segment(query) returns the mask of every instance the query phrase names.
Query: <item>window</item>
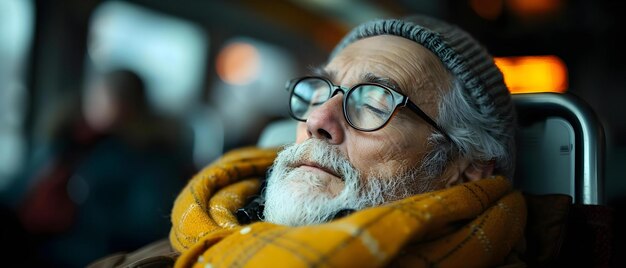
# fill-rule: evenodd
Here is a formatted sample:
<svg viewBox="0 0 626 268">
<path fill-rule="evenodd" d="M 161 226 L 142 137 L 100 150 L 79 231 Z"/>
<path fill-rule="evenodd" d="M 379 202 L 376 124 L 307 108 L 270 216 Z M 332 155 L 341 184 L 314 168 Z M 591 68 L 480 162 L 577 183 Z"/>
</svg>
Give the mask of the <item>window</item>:
<svg viewBox="0 0 626 268">
<path fill-rule="evenodd" d="M 25 83 L 25 73 L 34 32 L 34 6 L 32 1 L 26 0 L 5 0 L 0 2 L 0 189 L 4 188 L 11 182 L 9 178 L 19 171 L 26 155 L 26 143 L 23 128 L 25 118 L 28 93 Z"/>
<path fill-rule="evenodd" d="M 98 71 L 104 71 L 119 67 L 128 68 L 135 71 L 143 78 L 147 88 L 149 101 L 156 110 L 170 114 L 179 115 L 200 100 L 204 78 L 207 46 L 206 36 L 202 29 L 190 22 L 128 3 L 117 1 L 110 1 L 104 3 L 96 9 L 91 21 L 88 44 L 88 73 L 94 73 Z"/>
</svg>

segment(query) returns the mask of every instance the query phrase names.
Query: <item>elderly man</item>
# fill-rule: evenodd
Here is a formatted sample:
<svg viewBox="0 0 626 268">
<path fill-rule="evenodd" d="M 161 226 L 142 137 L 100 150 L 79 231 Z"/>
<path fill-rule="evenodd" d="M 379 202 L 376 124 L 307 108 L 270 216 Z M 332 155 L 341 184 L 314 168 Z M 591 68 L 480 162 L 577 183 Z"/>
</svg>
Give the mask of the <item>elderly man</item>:
<svg viewBox="0 0 626 268">
<path fill-rule="evenodd" d="M 315 75 L 294 80 L 288 85 L 291 93 L 290 110 L 293 117 L 303 123 L 298 124 L 296 145 L 290 146 L 280 153 L 270 175 L 267 189 L 266 220 L 280 224 L 295 225 L 320 223 L 331 219 L 334 212 L 344 209 L 358 210 L 421 193 L 491 176 L 495 173 L 508 175 L 512 173 L 513 113 L 510 99 L 499 72 L 488 55 L 462 32 L 431 21 L 421 21 L 438 30 L 449 30 L 449 36 L 437 36 L 411 24 L 398 21 L 379 21 L 359 27 L 343 41 L 333 54 L 330 61 L 323 69 L 315 70 Z M 446 41 L 457 47 L 446 46 Z"/>
<path fill-rule="evenodd" d="M 249 148 L 231 152 L 196 175 L 178 197 L 173 210 L 170 243 L 180 255 L 175 262 L 178 267 L 237 267 L 242 266 L 277 267 L 332 266 L 336 267 L 425 266 L 489 266 L 510 263 L 513 250 L 521 238 L 526 219 L 526 209 L 521 194 L 512 191 L 508 179 L 513 174 L 514 136 L 514 113 L 509 93 L 493 60 L 477 42 L 459 28 L 431 18 L 417 16 L 399 20 L 377 20 L 358 26 L 345 37 L 332 53 L 328 63 L 308 76 L 292 80 L 287 85 L 291 115 L 299 121 L 295 144 L 286 146 L 276 155 L 276 151 Z M 262 221 L 243 225 L 234 212 L 244 206 L 243 214 L 257 214 Z M 245 206 L 262 188 L 261 177 L 268 174 L 262 197 Z"/>
</svg>

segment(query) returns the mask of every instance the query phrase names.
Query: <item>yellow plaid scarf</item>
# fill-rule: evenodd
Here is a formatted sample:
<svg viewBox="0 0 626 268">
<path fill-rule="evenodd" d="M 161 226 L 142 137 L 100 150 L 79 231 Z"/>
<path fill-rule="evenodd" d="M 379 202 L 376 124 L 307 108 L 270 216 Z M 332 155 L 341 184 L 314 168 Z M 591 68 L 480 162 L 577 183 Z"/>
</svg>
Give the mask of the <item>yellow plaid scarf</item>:
<svg viewBox="0 0 626 268">
<path fill-rule="evenodd" d="M 246 198 L 258 192 L 260 185 L 258 177 L 264 175 L 276 156 L 276 151 L 251 148 L 246 148 L 229 153 L 194 176 L 178 197 L 173 207 L 170 240 L 173 247 L 182 254 L 176 262 L 176 267 L 373 267 L 389 266 L 426 267 L 430 266 L 453 267 L 477 267 L 501 264 L 522 235 L 526 219 L 526 210 L 522 195 L 512 190 L 506 179 L 498 177 L 460 185 L 446 189 L 414 196 L 385 205 L 356 212 L 346 217 L 327 223 L 313 226 L 291 227 L 262 222 L 244 226 L 239 225 L 234 215 L 236 209 L 243 206 Z"/>
</svg>

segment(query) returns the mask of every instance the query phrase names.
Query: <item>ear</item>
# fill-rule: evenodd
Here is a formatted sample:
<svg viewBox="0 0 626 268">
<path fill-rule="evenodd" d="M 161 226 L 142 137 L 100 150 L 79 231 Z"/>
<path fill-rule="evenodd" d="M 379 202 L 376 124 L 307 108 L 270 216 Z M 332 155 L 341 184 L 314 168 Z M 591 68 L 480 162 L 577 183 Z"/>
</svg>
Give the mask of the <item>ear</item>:
<svg viewBox="0 0 626 268">
<path fill-rule="evenodd" d="M 466 181 L 476 181 L 493 175 L 493 171 L 495 165 L 493 160 L 489 161 L 481 162 L 471 164 L 466 167 L 463 173 Z"/>
<path fill-rule="evenodd" d="M 480 180 L 480 179 L 492 176 L 494 168 L 494 161 L 477 162 L 471 163 L 463 158 L 452 163 L 446 172 L 444 178 L 447 178 L 446 181 L 445 187 L 448 188 L 455 185 L 467 182 Z"/>
</svg>

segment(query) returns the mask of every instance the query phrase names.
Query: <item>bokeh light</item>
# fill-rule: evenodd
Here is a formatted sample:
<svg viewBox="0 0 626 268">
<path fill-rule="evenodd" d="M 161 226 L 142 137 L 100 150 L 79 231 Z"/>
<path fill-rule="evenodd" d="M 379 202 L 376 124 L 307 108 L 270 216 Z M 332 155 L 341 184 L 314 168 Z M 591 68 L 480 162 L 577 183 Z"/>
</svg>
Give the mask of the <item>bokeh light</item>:
<svg viewBox="0 0 626 268">
<path fill-rule="evenodd" d="M 517 15 L 522 17 L 526 17 L 539 16 L 551 14 L 561 9 L 563 5 L 563 0 L 508 0 L 507 5 L 512 12 Z"/>
<path fill-rule="evenodd" d="M 474 12 L 484 19 L 490 20 L 494 20 L 498 18 L 501 14 L 503 9 L 503 0 L 470 0 L 469 3 L 470 6 Z"/>
<path fill-rule="evenodd" d="M 553 92 L 557 92 L 561 93 L 566 91 L 568 87 L 568 81 L 567 68 L 563 61 L 556 56 L 548 55 L 550 56 L 529 56 L 507 57 L 496 57 L 495 62 L 502 72 L 506 83 L 511 93 Z"/>
<path fill-rule="evenodd" d="M 258 50 L 252 45 L 248 43 L 238 42 L 234 42 L 223 48 L 219 53 L 216 60 L 216 70 L 219 77 L 225 82 L 232 85 L 246 85 L 258 78 L 260 70 L 260 58 Z"/>
</svg>

